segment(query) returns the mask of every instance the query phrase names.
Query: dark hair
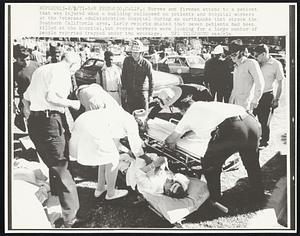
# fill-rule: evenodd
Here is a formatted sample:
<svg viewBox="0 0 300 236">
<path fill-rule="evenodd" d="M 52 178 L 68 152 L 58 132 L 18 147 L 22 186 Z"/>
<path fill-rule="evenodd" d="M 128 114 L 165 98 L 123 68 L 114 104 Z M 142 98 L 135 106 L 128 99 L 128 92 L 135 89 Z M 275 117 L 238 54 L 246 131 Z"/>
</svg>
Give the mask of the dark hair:
<svg viewBox="0 0 300 236">
<path fill-rule="evenodd" d="M 187 194 L 184 190 L 181 184 L 179 183 L 180 185 L 176 190 L 176 192 L 169 192 L 167 195 L 173 198 L 183 198 L 187 196 Z M 174 182 L 177 183 L 178 183 L 178 182 Z"/>
<path fill-rule="evenodd" d="M 113 54 L 111 51 L 105 51 L 104 56 L 104 58 L 108 58 L 114 55 Z"/>
<path fill-rule="evenodd" d="M 192 98 L 192 96 L 188 96 L 184 98 L 178 102 L 177 107 L 178 109 L 182 110 L 186 110 L 195 102 Z"/>
<path fill-rule="evenodd" d="M 262 44 L 258 45 L 258 46 L 254 48 L 254 52 L 256 52 L 260 54 L 263 53 L 269 53 L 269 49 L 267 45 L 265 44 Z"/>
</svg>

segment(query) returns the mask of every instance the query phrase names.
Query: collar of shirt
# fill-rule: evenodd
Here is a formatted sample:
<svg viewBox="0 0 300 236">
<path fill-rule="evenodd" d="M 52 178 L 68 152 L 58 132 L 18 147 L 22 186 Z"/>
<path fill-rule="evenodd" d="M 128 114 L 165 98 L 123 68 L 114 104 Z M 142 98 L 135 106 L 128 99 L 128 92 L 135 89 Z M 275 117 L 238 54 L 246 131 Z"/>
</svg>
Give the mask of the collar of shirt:
<svg viewBox="0 0 300 236">
<path fill-rule="evenodd" d="M 143 60 L 143 57 L 139 57 L 141 58 L 137 61 L 134 60 L 133 57 L 131 57 L 133 61 L 133 63 L 137 65 L 141 65 Z"/>
<path fill-rule="evenodd" d="M 275 61 L 273 57 L 271 56 L 269 56 L 269 59 L 263 64 L 273 64 Z"/>
<path fill-rule="evenodd" d="M 244 62 L 248 59 L 246 58 L 248 57 L 242 56 L 241 60 L 235 63 L 236 68 L 237 67 L 243 64 L 244 63 L 246 63 Z"/>
</svg>

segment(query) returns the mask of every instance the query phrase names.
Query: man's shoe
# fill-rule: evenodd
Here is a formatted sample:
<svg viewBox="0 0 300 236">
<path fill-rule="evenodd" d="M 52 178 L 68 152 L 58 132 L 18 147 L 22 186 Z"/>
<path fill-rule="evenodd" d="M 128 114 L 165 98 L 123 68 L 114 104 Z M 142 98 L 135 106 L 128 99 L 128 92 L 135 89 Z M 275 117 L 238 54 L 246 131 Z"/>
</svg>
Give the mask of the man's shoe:
<svg viewBox="0 0 300 236">
<path fill-rule="evenodd" d="M 113 196 L 109 197 L 108 194 L 106 194 L 105 199 L 108 200 L 113 200 L 119 198 L 124 197 L 128 194 L 128 190 L 116 189 L 115 190 L 115 194 Z"/>
<path fill-rule="evenodd" d="M 71 221 L 67 222 L 64 222 L 62 229 L 63 228 L 79 228 L 82 224 L 86 222 L 86 219 L 76 217 L 76 218 Z"/>
<path fill-rule="evenodd" d="M 259 149 L 261 150 L 265 148 L 269 145 L 268 142 L 260 142 Z"/>
</svg>

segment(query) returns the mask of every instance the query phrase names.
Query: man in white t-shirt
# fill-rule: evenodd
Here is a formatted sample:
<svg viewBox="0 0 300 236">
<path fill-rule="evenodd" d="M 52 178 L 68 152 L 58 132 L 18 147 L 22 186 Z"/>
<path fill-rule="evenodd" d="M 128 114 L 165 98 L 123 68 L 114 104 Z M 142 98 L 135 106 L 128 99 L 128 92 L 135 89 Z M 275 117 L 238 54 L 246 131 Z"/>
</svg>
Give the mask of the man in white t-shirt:
<svg viewBox="0 0 300 236">
<path fill-rule="evenodd" d="M 268 47 L 264 44 L 257 46 L 254 50 L 255 55 L 258 62 L 259 62 L 264 79 L 265 84 L 262 96 L 259 101 L 258 107 L 254 110 L 254 114 L 257 115 L 262 127 L 262 136 L 260 142 L 260 148 L 268 146 L 268 144 L 270 133 L 270 122 L 274 109 L 278 107 L 278 102 L 280 98 L 282 91 L 282 82 L 284 78 L 284 72 L 282 64 L 277 60 L 270 56 Z M 277 84 L 276 94 L 274 98 L 274 89 L 275 81 Z"/>
<path fill-rule="evenodd" d="M 182 100 L 179 108 L 184 115 L 176 127 L 174 131 L 165 141 L 166 145 L 175 148 L 177 142 L 187 131 L 193 131 L 198 135 L 211 136 L 207 149 L 202 160 L 203 174 L 205 175 L 212 200 L 219 201 L 221 197 L 220 175 L 223 163 L 233 154 L 239 152 L 244 165 L 247 171 L 251 193 L 250 196 L 254 199 L 262 199 L 264 193 L 261 178 L 261 172 L 259 162 L 259 156 L 258 143 L 261 133 L 260 125 L 252 115 L 248 114 L 244 108 L 238 105 L 228 104 L 217 102 L 194 102 L 192 99 L 188 98 Z"/>
</svg>

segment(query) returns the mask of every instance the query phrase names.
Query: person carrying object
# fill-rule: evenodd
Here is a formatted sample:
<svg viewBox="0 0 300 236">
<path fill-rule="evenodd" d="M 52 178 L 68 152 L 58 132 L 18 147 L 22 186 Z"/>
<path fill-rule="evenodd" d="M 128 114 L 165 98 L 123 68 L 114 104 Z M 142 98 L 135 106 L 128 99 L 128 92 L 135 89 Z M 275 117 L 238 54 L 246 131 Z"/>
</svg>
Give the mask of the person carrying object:
<svg viewBox="0 0 300 236">
<path fill-rule="evenodd" d="M 262 97 L 260 98 L 258 106 L 254 110 L 254 115 L 257 115 L 259 121 L 260 121 L 262 128 L 262 136 L 260 142 L 260 148 L 263 148 L 267 146 L 269 141 L 270 135 L 270 123 L 274 110 L 278 107 L 279 103 L 278 104 L 282 91 L 282 83 L 284 78 L 285 78 L 282 64 L 277 60 L 270 56 L 269 52 L 269 48 L 264 44 L 255 47 L 254 51 L 256 58 L 260 65 L 264 78 L 265 84 Z M 274 97 L 274 90 L 275 80 L 277 84 L 276 93 Z"/>
<path fill-rule="evenodd" d="M 118 146 L 121 145 L 119 140 L 127 136 L 132 154 L 136 157 L 144 155 L 142 147 L 142 141 L 139 135 L 138 126 L 133 116 L 122 109 L 115 100 L 111 97 L 114 105 L 105 107 L 105 103 L 99 95 L 103 93 L 101 86 L 97 85 L 90 85 L 89 87 L 79 92 L 78 96 L 86 111 L 77 118 L 74 124 L 69 148 L 70 150 L 70 158 L 75 160 L 82 165 L 86 165 L 99 166 L 98 171 L 98 180 L 97 187 L 94 193 L 95 197 L 99 197 L 107 190 L 105 198 L 107 200 L 117 199 L 127 195 L 128 191 L 124 189 L 116 189 L 115 186 L 118 172 L 119 156 Z"/>
<path fill-rule="evenodd" d="M 188 131 L 193 131 L 198 135 L 211 136 L 208 146 L 201 163 L 203 168 L 200 174 L 204 173 L 212 201 L 219 201 L 221 197 L 221 191 L 220 176 L 224 162 L 234 153 L 239 152 L 243 163 L 247 171 L 250 188 L 249 196 L 253 199 L 262 199 L 264 196 L 264 190 L 262 182 L 259 160 L 259 155 L 258 144 L 261 133 L 261 128 L 259 122 L 241 106 L 237 105 L 218 102 L 194 102 L 192 99 L 188 98 L 181 101 L 179 108 L 184 117 L 180 120 L 175 129 L 165 140 L 165 144 L 174 149 L 178 140 Z"/>
</svg>

